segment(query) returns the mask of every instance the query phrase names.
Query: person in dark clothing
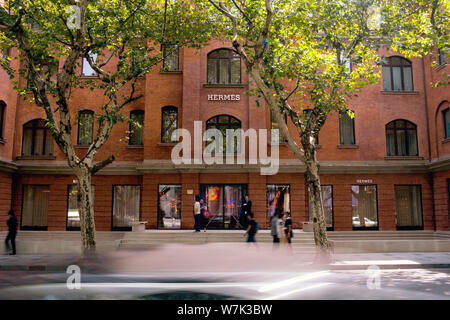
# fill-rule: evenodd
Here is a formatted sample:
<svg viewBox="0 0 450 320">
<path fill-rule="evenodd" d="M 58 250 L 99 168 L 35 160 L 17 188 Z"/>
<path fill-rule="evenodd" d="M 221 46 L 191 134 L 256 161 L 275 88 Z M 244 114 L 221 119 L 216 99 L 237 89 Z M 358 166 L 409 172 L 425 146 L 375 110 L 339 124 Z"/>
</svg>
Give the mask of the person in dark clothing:
<svg viewBox="0 0 450 320">
<path fill-rule="evenodd" d="M 5 240 L 5 244 L 8 251 L 10 250 L 9 243 L 11 240 L 12 252 L 10 255 L 16 255 L 16 245 L 15 241 L 17 233 L 17 220 L 12 210 L 10 210 L 8 214 L 9 216 L 7 223 L 8 228 L 8 232 L 7 236 Z"/>
<path fill-rule="evenodd" d="M 291 244 L 293 235 L 292 226 L 292 220 L 290 212 L 286 212 L 287 218 L 286 216 L 285 223 L 285 232 L 286 238 L 288 243 Z"/>
<path fill-rule="evenodd" d="M 195 231 L 196 233 L 200 232 L 201 224 L 201 213 L 200 196 L 196 194 L 195 199 L 194 207 L 194 211 L 195 227 L 194 225 Z"/>
<path fill-rule="evenodd" d="M 248 214 L 253 211 L 251 211 L 252 205 L 252 201 L 250 200 L 248 195 L 245 196 L 245 201 L 242 205 L 242 211 L 241 215 L 240 224 L 242 225 L 243 229 L 247 229 L 249 220 L 248 218 Z"/>
<path fill-rule="evenodd" d="M 248 218 L 248 227 L 244 235 L 248 235 L 247 240 L 248 243 L 253 243 L 257 242 L 255 241 L 256 227 L 257 229 L 256 223 L 257 223 L 254 218 L 254 214 L 251 212 L 249 212 L 247 216 Z"/>
<path fill-rule="evenodd" d="M 209 220 L 209 218 L 206 213 L 207 211 L 207 206 L 202 197 L 200 200 L 200 213 L 201 229 L 203 229 L 205 233 Z"/>
</svg>

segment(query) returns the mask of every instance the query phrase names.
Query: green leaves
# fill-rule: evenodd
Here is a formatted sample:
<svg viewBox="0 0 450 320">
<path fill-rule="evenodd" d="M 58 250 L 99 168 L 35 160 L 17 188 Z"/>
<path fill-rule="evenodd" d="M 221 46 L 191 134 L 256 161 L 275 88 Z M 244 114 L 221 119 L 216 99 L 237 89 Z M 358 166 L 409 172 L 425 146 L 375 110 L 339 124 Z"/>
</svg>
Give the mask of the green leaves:
<svg viewBox="0 0 450 320">
<path fill-rule="evenodd" d="M 357 95 L 362 88 L 378 82 L 380 77 L 380 59 L 378 54 L 379 48 L 393 49 L 407 55 L 418 55 L 429 52 L 435 47 L 448 49 L 448 24 L 449 1 L 441 0 L 395 0 L 391 1 L 379 0 L 243 0 L 238 2 L 231 0 L 209 0 L 213 7 L 222 14 L 228 24 L 225 29 L 229 40 L 235 39 L 234 45 L 246 63 L 250 72 L 259 90 L 264 93 L 266 102 L 272 110 L 279 108 L 281 112 L 288 111 L 301 136 L 305 131 L 307 136 L 317 134 L 324 122 L 329 112 L 346 110 L 349 100 Z M 304 109 L 312 110 L 311 116 L 304 117 Z"/>
<path fill-rule="evenodd" d="M 448 50 L 450 48 L 449 44 L 450 34 L 450 2 L 447 0 L 396 0 L 386 1 L 378 0 L 377 4 L 381 9 L 381 13 L 383 21 L 380 32 L 381 36 L 385 37 L 389 46 L 394 50 L 408 57 L 425 55 L 431 53 L 436 49 Z"/>
</svg>

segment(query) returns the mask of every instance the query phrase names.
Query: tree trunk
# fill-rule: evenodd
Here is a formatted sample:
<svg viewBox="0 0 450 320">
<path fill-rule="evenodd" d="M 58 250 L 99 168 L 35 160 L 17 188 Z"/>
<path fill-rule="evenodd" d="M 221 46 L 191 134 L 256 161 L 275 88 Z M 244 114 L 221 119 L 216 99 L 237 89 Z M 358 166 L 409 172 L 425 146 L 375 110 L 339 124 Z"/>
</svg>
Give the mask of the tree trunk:
<svg viewBox="0 0 450 320">
<path fill-rule="evenodd" d="M 314 229 L 314 237 L 316 245 L 322 248 L 328 248 L 329 246 L 326 229 L 326 223 L 325 219 L 323 206 L 322 201 L 322 195 L 319 175 L 318 174 L 318 168 L 317 164 L 312 161 L 307 161 L 306 168 L 306 178 L 308 186 L 309 201 L 311 205 L 313 215 Z"/>
<path fill-rule="evenodd" d="M 77 202 L 79 211 L 81 235 L 82 239 L 82 244 L 83 256 L 87 257 L 95 254 L 96 243 L 95 238 L 95 224 L 94 217 L 93 196 L 91 180 L 92 176 L 89 170 L 86 169 L 77 175 L 78 181 L 78 193 Z"/>
<path fill-rule="evenodd" d="M 326 223 L 323 205 L 322 194 L 319 173 L 319 167 L 316 158 L 316 151 L 314 145 L 308 143 L 304 144 L 306 172 L 305 173 L 308 189 L 309 202 L 311 206 L 313 218 L 314 238 L 318 253 L 317 260 L 321 262 L 328 262 L 332 260 L 331 253 L 331 247 L 328 240 Z"/>
</svg>

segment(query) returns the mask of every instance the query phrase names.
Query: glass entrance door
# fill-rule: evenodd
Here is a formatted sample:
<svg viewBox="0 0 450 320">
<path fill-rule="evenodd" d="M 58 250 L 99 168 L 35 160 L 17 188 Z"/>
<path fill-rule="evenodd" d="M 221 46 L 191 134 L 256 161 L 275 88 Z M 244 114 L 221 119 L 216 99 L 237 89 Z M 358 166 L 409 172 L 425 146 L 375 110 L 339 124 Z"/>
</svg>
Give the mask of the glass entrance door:
<svg viewBox="0 0 450 320">
<path fill-rule="evenodd" d="M 205 201 L 211 216 L 207 224 L 207 229 L 240 229 L 241 227 L 239 223 L 239 216 L 241 208 L 247 189 L 247 185 L 201 185 L 201 196 Z"/>
</svg>

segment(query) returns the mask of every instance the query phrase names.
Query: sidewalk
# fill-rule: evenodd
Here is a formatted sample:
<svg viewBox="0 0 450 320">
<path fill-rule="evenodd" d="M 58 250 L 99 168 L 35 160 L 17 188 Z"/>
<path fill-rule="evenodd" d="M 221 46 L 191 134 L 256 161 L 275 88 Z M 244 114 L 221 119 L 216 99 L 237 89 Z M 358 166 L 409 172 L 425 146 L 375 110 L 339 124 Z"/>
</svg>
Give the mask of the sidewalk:
<svg viewBox="0 0 450 320">
<path fill-rule="evenodd" d="M 410 269 L 433 268 L 450 268 L 450 252 L 443 253 L 372 253 L 350 254 L 334 254 L 335 263 L 319 266 L 324 269 L 335 270 L 364 270 L 371 266 L 375 265 L 381 269 Z M 68 266 L 73 265 L 79 265 L 84 267 L 93 272 L 103 272 L 110 269 L 109 261 L 113 261 L 112 265 L 122 257 L 118 255 L 107 256 L 92 260 L 81 260 L 80 255 L 74 254 L 67 254 L 65 255 L 18 255 L 14 256 L 4 255 L 0 255 L 0 271 L 30 271 L 53 272 L 66 272 Z M 308 270 L 308 267 L 317 267 L 313 264 L 315 256 L 314 254 L 299 254 L 289 257 L 290 262 L 297 260 L 299 263 L 289 265 L 291 270 L 297 268 L 301 270 Z M 159 261 L 155 261 L 154 265 L 156 270 L 152 270 L 148 272 L 158 272 L 164 262 Z M 191 263 L 191 261 L 186 261 L 186 266 L 190 267 L 192 272 L 196 270 L 196 265 Z M 139 251 L 135 251 L 131 253 L 139 259 Z M 267 259 L 267 265 L 271 264 L 273 259 L 269 256 Z M 130 257 L 130 252 L 126 252 L 127 256 Z M 174 268 L 171 272 L 178 272 Z M 181 271 L 183 266 L 179 265 Z"/>
</svg>

